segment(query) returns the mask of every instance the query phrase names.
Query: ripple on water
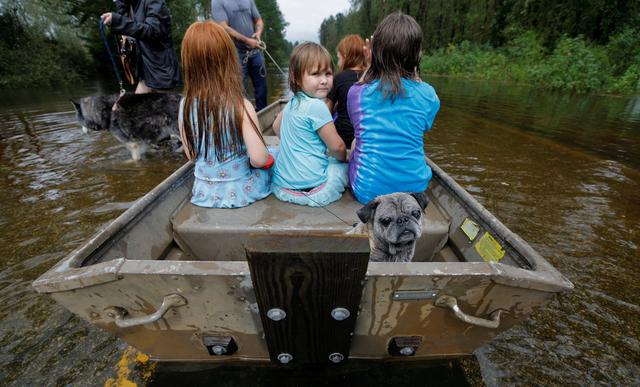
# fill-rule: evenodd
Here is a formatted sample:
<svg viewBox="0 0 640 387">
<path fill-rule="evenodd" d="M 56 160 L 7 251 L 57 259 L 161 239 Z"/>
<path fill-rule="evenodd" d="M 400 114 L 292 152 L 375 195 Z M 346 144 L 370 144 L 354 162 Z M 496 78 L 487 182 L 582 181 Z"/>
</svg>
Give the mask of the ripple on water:
<svg viewBox="0 0 640 387">
<path fill-rule="evenodd" d="M 97 214 L 117 211 L 121 212 L 127 209 L 133 205 L 136 202 L 134 201 L 130 202 L 113 202 L 101 205 L 92 209 L 92 212 L 97 213 Z"/>
<path fill-rule="evenodd" d="M 632 305 L 638 305 L 640 267 L 637 263 L 638 227 L 640 220 L 640 202 L 636 199 L 640 188 L 640 121 L 630 116 L 629 111 L 639 112 L 637 99 L 573 96 L 515 87 L 498 90 L 490 85 L 459 87 L 457 81 L 443 80 L 436 88 L 444 104 L 436 120 L 441 124 L 429 136 L 426 148 L 431 158 L 473 194 L 506 225 L 525 239 L 576 285 L 575 292 L 561 297 L 561 303 L 538 311 L 532 320 L 512 329 L 476 353 L 481 365 L 484 380 L 489 385 L 504 385 L 530 383 L 545 385 L 571 384 L 578 380 L 584 385 L 603 384 L 640 385 L 640 352 L 635 345 L 640 334 L 640 322 Z M 588 291 L 594 291 L 621 302 L 609 301 Z M 471 184 L 463 183 L 469 177 L 475 178 Z M 476 173 L 477 166 L 484 170 Z"/>
</svg>

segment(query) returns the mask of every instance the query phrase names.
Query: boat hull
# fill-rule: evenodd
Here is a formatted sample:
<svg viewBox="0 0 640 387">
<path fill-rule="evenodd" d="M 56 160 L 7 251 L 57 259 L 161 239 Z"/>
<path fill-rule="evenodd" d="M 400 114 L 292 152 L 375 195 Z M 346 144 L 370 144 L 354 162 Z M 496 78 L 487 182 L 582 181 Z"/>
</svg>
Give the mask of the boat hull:
<svg viewBox="0 0 640 387">
<path fill-rule="evenodd" d="M 243 251 L 256 238 L 276 246 L 289 236 L 302 237 L 306 242 L 295 246 L 316 253 L 331 251 L 362 253 L 367 236 L 345 237 L 357 206 L 349 194 L 328 209 L 344 218 L 331 224 L 329 215 L 322 209 L 309 209 L 281 203 L 271 197 L 243 210 L 194 209 L 188 200 L 193 179 L 193 166 L 188 162 L 104 229 L 34 282 L 36 291 L 48 294 L 67 309 L 97 326 L 112 333 L 157 361 L 222 362 L 269 362 L 273 357 L 267 344 L 260 310 L 249 264 Z M 363 281 L 358 311 L 351 311 L 357 317 L 347 358 L 389 360 L 445 359 L 468 355 L 503 331 L 520 322 L 537 308 L 573 286 L 523 240 L 509 230 L 436 165 L 427 160 L 434 172 L 428 191 L 432 203 L 427 207 L 425 236 L 419 243 L 416 261 L 408 263 L 369 263 Z M 280 100 L 260 113 L 261 126 L 268 129 L 284 102 Z M 216 354 L 207 342 L 233 339 L 234 353 Z M 239 217 L 247 221 L 245 227 L 233 226 Z M 315 295 L 307 294 L 311 303 Z"/>
</svg>

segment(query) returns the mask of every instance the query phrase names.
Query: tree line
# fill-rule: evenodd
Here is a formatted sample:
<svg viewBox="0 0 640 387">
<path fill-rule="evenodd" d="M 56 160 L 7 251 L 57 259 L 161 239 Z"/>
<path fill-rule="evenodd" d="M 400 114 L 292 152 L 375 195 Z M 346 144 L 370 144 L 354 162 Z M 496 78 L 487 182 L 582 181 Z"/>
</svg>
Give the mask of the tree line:
<svg viewBox="0 0 640 387">
<path fill-rule="evenodd" d="M 581 68 L 574 68 L 576 75 L 569 71 L 568 80 L 560 79 L 550 86 L 566 87 L 578 90 L 595 90 L 601 87 L 608 87 L 613 91 L 640 92 L 640 0 L 391 0 L 351 0 L 351 10 L 327 18 L 322 22 L 319 33 L 321 43 L 332 50 L 344 35 L 353 33 L 366 37 L 370 36 L 379 22 L 388 14 L 399 10 L 414 17 L 423 29 L 425 57 L 422 70 L 426 72 L 474 76 L 485 65 L 492 65 L 497 75 L 478 74 L 486 79 L 509 75 L 509 62 L 503 65 L 492 63 L 502 61 L 511 62 L 516 54 L 519 58 L 524 54 L 515 50 L 522 49 L 536 55 L 519 64 L 526 66 L 543 63 L 549 66 L 558 66 L 557 70 L 536 68 L 531 75 L 524 69 L 514 76 L 515 80 L 534 81 L 556 73 L 562 79 L 562 67 L 570 63 L 584 61 L 592 73 L 606 72 L 598 82 L 575 82 L 574 76 L 580 76 Z M 458 60 L 450 69 L 448 63 L 453 53 Z M 429 55 L 436 56 L 436 61 L 430 61 Z M 467 62 L 472 66 L 469 70 L 464 69 Z"/>
<path fill-rule="evenodd" d="M 99 17 L 102 13 L 114 10 L 113 0 L 5 0 L 0 2 L 0 88 L 52 87 L 98 76 L 114 77 L 105 47 L 99 31 Z M 278 62 L 285 63 L 292 44 L 283 37 L 287 24 L 279 8 L 276 0 L 254 0 L 265 23 L 263 39 L 267 44 L 269 51 Z M 188 26 L 195 21 L 210 18 L 210 0 L 166 0 L 172 15 L 172 31 L 175 48 L 179 57 L 181 40 Z M 109 38 L 110 47 L 114 50 L 114 40 Z"/>
</svg>

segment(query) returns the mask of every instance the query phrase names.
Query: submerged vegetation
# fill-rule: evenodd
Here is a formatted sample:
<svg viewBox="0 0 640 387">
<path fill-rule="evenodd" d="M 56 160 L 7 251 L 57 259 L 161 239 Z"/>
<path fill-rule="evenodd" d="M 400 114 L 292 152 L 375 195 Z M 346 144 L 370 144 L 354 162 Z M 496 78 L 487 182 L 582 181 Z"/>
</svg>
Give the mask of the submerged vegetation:
<svg viewBox="0 0 640 387">
<path fill-rule="evenodd" d="M 99 29 L 99 14 L 114 10 L 113 0 L 0 0 L 0 88 L 52 87 L 78 81 L 94 76 L 114 77 Z M 285 62 L 291 45 L 284 38 L 285 21 L 275 0 L 254 0 L 266 24 L 263 38 L 269 47 L 269 52 L 280 62 Z M 165 0 L 172 14 L 172 28 L 175 50 L 179 53 L 182 36 L 192 22 L 210 17 L 210 0 Z M 114 41 L 110 37 L 109 41 L 113 50 Z"/>
<path fill-rule="evenodd" d="M 421 67 L 422 74 L 442 74 L 472 78 L 514 81 L 539 85 L 544 87 L 574 90 L 579 92 L 640 93 L 640 4 L 640 0 L 586 0 L 578 2 L 559 2 L 552 0 L 352 0 L 351 10 L 345 14 L 338 14 L 324 20 L 320 29 L 320 41 L 332 50 L 344 35 L 354 33 L 370 37 L 378 21 L 391 12 L 400 10 L 413 16 L 423 28 L 425 52 Z"/>
</svg>

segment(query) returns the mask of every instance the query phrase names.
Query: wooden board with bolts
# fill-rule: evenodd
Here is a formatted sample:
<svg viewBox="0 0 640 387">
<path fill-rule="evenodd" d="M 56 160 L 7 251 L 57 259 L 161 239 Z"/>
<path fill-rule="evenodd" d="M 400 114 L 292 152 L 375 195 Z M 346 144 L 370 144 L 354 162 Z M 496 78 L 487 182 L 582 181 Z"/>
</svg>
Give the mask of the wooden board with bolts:
<svg viewBox="0 0 640 387">
<path fill-rule="evenodd" d="M 324 363 L 340 363 L 347 359 L 356 321 L 369 255 L 368 246 L 363 245 L 360 253 L 350 248 L 344 252 L 335 252 L 342 239 L 327 237 L 325 246 L 334 251 L 305 251 L 304 243 L 291 243 L 289 252 L 281 248 L 271 251 L 263 245 L 261 250 L 247 249 L 247 256 L 270 357 L 273 362 L 285 364 Z"/>
</svg>

